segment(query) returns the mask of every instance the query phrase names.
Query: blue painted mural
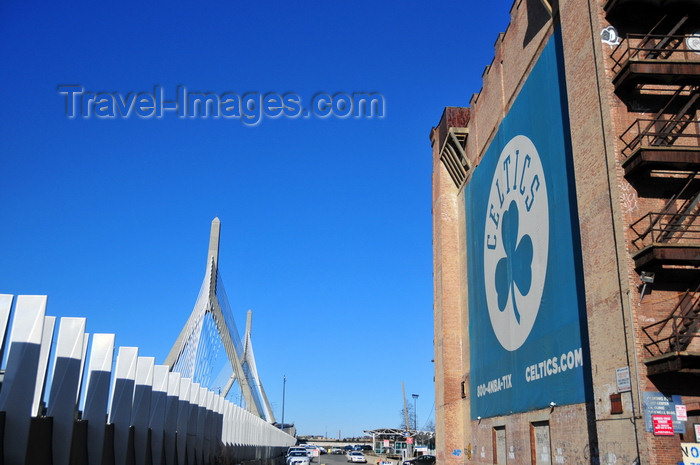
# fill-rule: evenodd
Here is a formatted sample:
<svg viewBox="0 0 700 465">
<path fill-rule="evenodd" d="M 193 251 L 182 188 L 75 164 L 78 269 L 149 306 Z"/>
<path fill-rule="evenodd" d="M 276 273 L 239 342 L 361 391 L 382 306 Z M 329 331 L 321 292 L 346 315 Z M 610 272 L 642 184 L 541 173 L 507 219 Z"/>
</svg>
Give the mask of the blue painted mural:
<svg viewBox="0 0 700 465">
<path fill-rule="evenodd" d="M 580 244 L 578 237 L 565 86 L 560 53 L 560 38 L 558 30 L 549 40 L 465 189 L 468 259 L 471 419 L 526 411 L 551 406 L 583 402 L 586 398 L 584 364 L 588 361 L 580 320 L 584 312 L 583 294 L 581 289 Z"/>
</svg>

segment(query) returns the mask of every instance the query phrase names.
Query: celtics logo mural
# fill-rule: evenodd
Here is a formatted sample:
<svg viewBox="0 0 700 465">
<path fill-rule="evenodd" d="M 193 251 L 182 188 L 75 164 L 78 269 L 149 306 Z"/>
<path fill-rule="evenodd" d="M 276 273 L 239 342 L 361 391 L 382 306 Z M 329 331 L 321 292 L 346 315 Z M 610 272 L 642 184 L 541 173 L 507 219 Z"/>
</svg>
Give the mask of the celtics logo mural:
<svg viewBox="0 0 700 465">
<path fill-rule="evenodd" d="M 549 221 L 547 191 L 542 165 L 537 150 L 530 139 L 522 135 L 518 135 L 509 141 L 501 152 L 492 181 L 488 201 L 484 243 L 484 271 L 488 312 L 492 326 L 500 344 L 508 351 L 516 350 L 525 342 L 537 317 L 545 281 L 549 234 Z M 533 260 L 536 253 L 540 260 Z"/>
<path fill-rule="evenodd" d="M 565 84 L 561 74 L 561 53 L 557 50 L 560 31 L 556 29 L 487 145 L 464 189 L 467 248 L 467 281 L 469 293 L 470 415 L 474 419 L 547 408 L 553 402 L 562 405 L 584 402 L 587 397 L 584 367 L 587 362 L 585 339 L 585 303 L 581 286 L 580 243 L 578 236 L 578 222 Z"/>
</svg>

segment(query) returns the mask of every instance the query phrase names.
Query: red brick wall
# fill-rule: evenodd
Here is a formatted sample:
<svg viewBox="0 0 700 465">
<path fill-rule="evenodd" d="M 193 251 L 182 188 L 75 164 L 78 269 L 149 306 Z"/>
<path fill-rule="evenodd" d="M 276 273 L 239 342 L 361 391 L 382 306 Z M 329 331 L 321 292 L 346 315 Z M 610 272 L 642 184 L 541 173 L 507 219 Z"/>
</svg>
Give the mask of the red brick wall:
<svg viewBox="0 0 700 465">
<path fill-rule="evenodd" d="M 644 326 L 666 316 L 678 302 L 679 287 L 656 285 L 640 304 L 640 278 L 633 265 L 631 241 L 635 236 L 628 226 L 647 212 L 659 210 L 665 202 L 664 188 L 629 184 L 621 167 L 623 146 L 619 137 L 635 119 L 651 115 L 638 105 L 623 101 L 614 93 L 611 53 L 612 47 L 601 41 L 600 31 L 608 25 L 603 8 L 605 0 L 559 0 L 558 21 L 561 25 L 584 276 L 587 330 L 590 346 L 593 397 L 590 405 L 578 404 L 470 422 L 468 386 L 465 399 L 460 399 L 459 385 L 469 375 L 469 350 L 467 302 L 464 199 L 439 162 L 439 149 L 433 136 L 433 208 L 435 271 L 436 411 L 438 464 L 494 463 L 494 427 L 505 426 L 508 464 L 531 464 L 530 423 L 537 421 L 549 421 L 552 463 L 632 463 L 638 456 L 642 464 L 674 465 L 680 460 L 679 437 L 656 437 L 646 432 L 640 393 L 659 390 L 647 377 Z M 527 1 L 516 0 L 511 10 L 511 25 L 495 39 L 494 60 L 484 69 L 482 90 L 470 102 L 471 118 L 468 124 L 467 157 L 476 166 L 553 30 L 551 21 L 523 48 L 523 40 L 527 26 Z M 632 391 L 622 393 L 623 414 L 611 414 L 610 395 L 617 392 L 616 369 L 630 364 Z M 683 403 L 698 403 L 700 399 L 685 397 Z M 451 454 L 456 448 L 464 451 L 461 456 Z"/>
<path fill-rule="evenodd" d="M 461 394 L 461 386 L 462 376 L 466 369 L 462 348 L 468 344 L 463 340 L 464 312 L 462 278 L 466 272 L 464 268 L 464 225 L 463 200 L 446 170 L 439 160 L 440 142 L 438 133 L 435 129 L 431 135 L 433 150 L 433 229 L 434 273 L 434 310 L 435 320 L 434 331 L 435 369 L 436 448 L 438 460 L 442 464 L 456 465 L 462 463 L 457 456 L 451 454 L 452 450 L 464 448 L 464 405 Z"/>
</svg>

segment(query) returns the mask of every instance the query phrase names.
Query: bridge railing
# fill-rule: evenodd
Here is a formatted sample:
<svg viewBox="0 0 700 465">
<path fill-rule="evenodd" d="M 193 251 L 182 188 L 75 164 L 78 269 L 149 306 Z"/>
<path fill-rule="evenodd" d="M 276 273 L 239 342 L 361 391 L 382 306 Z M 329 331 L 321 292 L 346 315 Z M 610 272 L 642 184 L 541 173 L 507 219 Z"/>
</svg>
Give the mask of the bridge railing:
<svg viewBox="0 0 700 465">
<path fill-rule="evenodd" d="M 85 318 L 60 318 L 56 340 L 53 341 L 56 318 L 46 315 L 47 297 L 0 295 L 0 351 L 7 354 L 0 394 L 0 424 L 2 464 L 29 463 L 59 465 L 74 463 L 90 465 L 163 464 L 180 464 L 239 463 L 249 460 L 273 458 L 295 442 L 295 438 L 222 397 L 162 365 L 156 365 L 153 357 L 140 356 L 136 347 L 119 347 L 114 364 L 115 338 L 114 334 L 93 334 L 90 341 Z M 12 314 L 12 321 L 8 341 L 4 338 Z"/>
</svg>

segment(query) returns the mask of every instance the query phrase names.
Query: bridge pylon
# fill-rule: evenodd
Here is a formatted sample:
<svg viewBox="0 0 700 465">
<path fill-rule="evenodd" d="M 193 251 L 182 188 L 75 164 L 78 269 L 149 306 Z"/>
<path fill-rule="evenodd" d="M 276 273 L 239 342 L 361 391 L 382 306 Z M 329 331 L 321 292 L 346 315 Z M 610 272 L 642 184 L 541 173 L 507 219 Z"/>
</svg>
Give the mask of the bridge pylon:
<svg viewBox="0 0 700 465">
<path fill-rule="evenodd" d="M 193 310 L 164 362 L 170 369 L 203 385 L 210 384 L 213 366 L 212 358 L 216 359 L 218 344 L 222 345 L 233 372 L 221 393 L 225 397 L 234 384 L 238 382 L 246 409 L 255 415 L 271 423 L 275 421 L 257 372 L 250 339 L 250 310 L 248 314 L 245 342 L 241 341 L 228 301 L 218 269 L 220 234 L 221 225 L 218 217 L 212 221 L 205 277 Z"/>
</svg>

